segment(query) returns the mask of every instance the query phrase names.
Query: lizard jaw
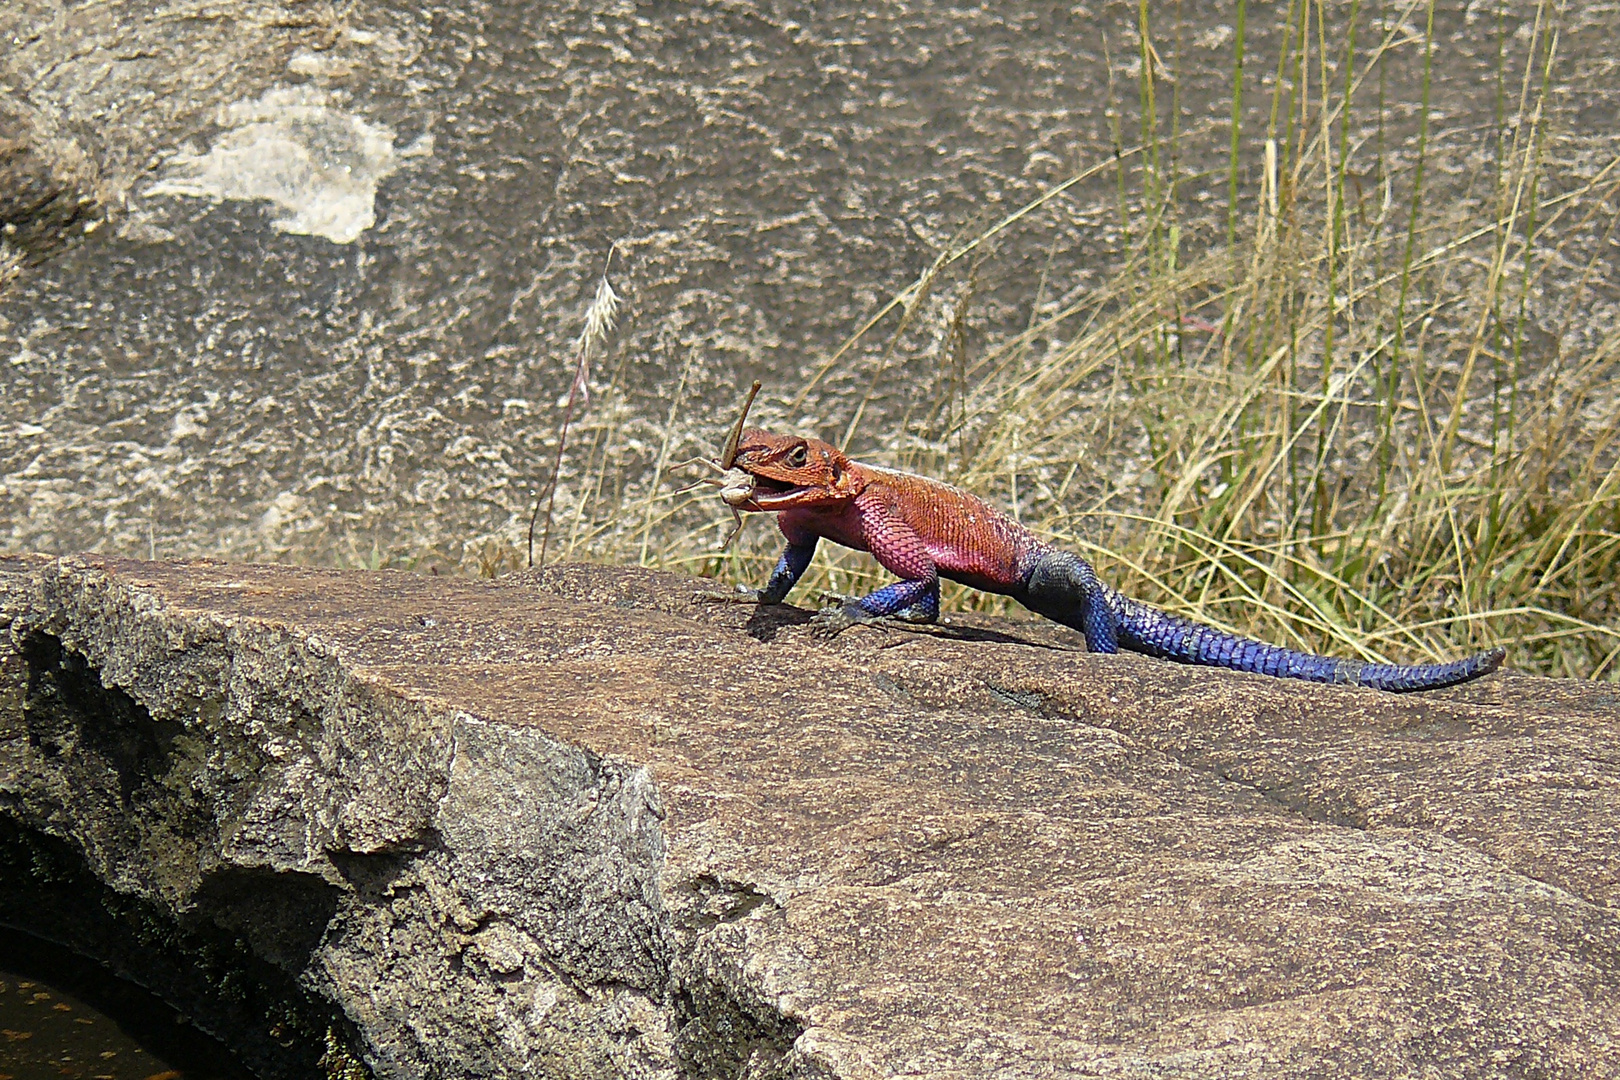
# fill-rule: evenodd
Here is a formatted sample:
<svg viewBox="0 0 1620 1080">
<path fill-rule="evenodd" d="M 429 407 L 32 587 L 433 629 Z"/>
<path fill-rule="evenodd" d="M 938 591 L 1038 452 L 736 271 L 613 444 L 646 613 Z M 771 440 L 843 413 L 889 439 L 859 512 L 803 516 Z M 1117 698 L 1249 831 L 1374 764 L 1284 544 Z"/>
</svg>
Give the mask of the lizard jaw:
<svg viewBox="0 0 1620 1080">
<path fill-rule="evenodd" d="M 754 485 L 748 500 L 755 507 L 764 512 L 789 508 L 802 502 L 805 495 L 810 489 L 805 486 L 798 486 L 754 473 Z"/>
</svg>

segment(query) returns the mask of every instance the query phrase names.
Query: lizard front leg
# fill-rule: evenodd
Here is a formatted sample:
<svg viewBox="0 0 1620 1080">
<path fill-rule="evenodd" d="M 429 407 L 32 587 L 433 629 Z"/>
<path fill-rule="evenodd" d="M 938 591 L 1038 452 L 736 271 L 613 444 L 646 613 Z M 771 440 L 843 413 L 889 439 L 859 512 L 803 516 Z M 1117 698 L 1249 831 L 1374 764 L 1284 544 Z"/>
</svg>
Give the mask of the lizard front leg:
<svg viewBox="0 0 1620 1080">
<path fill-rule="evenodd" d="M 888 617 L 915 623 L 931 623 L 937 620 L 939 609 L 939 583 L 937 577 L 929 581 L 903 581 L 892 584 L 861 598 L 822 594 L 838 601 L 819 610 L 813 621 L 814 632 L 819 636 L 831 637 L 854 625 L 878 622 Z"/>
<path fill-rule="evenodd" d="M 868 549 L 883 566 L 904 579 L 860 598 L 839 597 L 837 603 L 820 609 L 814 621 L 815 632 L 820 636 L 831 637 L 854 625 L 875 622 L 885 618 L 897 618 L 908 622 L 931 623 L 937 620 L 939 612 L 939 579 L 936 565 L 915 531 L 901 518 L 893 514 L 881 499 L 864 493 L 854 503 L 861 521 L 862 537 Z"/>
<path fill-rule="evenodd" d="M 812 561 L 819 538 L 812 535 L 807 538 L 795 538 L 789 540 L 770 578 L 763 588 L 751 588 L 739 585 L 735 593 L 702 592 L 695 595 L 697 601 L 752 602 L 769 605 L 780 604 L 802 576 Z"/>
<path fill-rule="evenodd" d="M 751 591 L 758 602 L 765 604 L 778 604 L 782 602 L 810 565 L 817 546 L 818 538 L 812 537 L 806 542 L 788 542 L 772 574 L 764 588 Z"/>
</svg>

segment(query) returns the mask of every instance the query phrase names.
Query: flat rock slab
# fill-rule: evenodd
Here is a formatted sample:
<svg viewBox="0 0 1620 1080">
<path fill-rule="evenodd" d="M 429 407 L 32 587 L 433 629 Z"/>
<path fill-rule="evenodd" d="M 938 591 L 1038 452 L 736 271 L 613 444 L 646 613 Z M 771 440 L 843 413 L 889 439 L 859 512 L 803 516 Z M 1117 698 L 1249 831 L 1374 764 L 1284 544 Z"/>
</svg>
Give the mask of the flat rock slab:
<svg viewBox="0 0 1620 1080">
<path fill-rule="evenodd" d="M 337 1007 L 376 1076 L 1530 1076 L 1620 1075 L 1620 697 L 1614 688 L 1500 675 L 1448 692 L 1404 697 L 1084 653 L 1068 632 L 1039 623 L 967 618 L 929 633 L 854 629 L 830 644 L 810 636 L 806 611 L 693 602 L 700 581 L 624 568 L 559 567 L 491 582 L 210 563 L 152 563 L 86 558 L 0 560 L 7 643 L 0 648 L 0 810 L 20 827 L 64 842 L 103 883 L 185 923 L 231 927 L 254 953 Z M 75 672 L 94 672 L 135 721 L 92 707 L 46 708 Z M 104 732 L 119 723 L 159 732 L 138 754 Z"/>
</svg>

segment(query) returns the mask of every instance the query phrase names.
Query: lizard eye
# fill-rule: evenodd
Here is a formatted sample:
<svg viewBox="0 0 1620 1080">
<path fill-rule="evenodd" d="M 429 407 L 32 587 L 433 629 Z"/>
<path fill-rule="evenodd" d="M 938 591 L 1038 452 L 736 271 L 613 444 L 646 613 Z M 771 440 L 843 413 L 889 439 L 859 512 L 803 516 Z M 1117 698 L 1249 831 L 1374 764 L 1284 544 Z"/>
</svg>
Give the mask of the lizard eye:
<svg viewBox="0 0 1620 1080">
<path fill-rule="evenodd" d="M 803 467 L 807 464 L 808 456 L 807 445 L 799 444 L 792 449 L 787 456 L 787 464 L 793 468 L 799 468 Z"/>
</svg>

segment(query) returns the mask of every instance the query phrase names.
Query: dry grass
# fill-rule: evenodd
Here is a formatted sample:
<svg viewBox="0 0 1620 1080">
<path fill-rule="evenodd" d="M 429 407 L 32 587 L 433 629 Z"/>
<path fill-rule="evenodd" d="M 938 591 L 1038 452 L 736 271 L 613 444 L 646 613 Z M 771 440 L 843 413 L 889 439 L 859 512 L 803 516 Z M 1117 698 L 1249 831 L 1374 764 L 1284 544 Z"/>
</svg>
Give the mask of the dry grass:
<svg viewBox="0 0 1620 1080">
<path fill-rule="evenodd" d="M 1426 183 L 1432 5 L 1410 4 L 1379 24 L 1351 4 L 1347 27 L 1323 28 L 1319 6 L 1295 0 L 1274 73 L 1267 130 L 1230 133 L 1234 153 L 1221 247 L 1189 260 L 1178 218 L 1177 140 L 1211 138 L 1162 121 L 1164 68 L 1144 3 L 1139 37 L 1141 142 L 958 243 L 855 332 L 787 406 L 791 409 L 866 336 L 883 332 L 888 342 L 846 429 L 857 430 L 903 336 L 924 311 L 944 312 L 935 395 L 907 420 L 887 463 L 951 480 L 1008 507 L 1028 528 L 1089 556 L 1122 591 L 1233 630 L 1299 647 L 1382 660 L 1437 659 L 1503 641 L 1514 666 L 1560 676 L 1620 678 L 1620 445 L 1620 336 L 1573 332 L 1599 262 L 1580 258 L 1570 238 L 1612 232 L 1620 162 L 1550 180 L 1548 102 L 1559 75 L 1554 7 L 1543 3 L 1528 36 L 1500 35 L 1498 136 L 1466 199 L 1432 197 Z M 1128 253 L 1106 286 L 1031 320 L 1027 333 L 971 358 L 963 347 L 976 259 L 993 238 L 1004 242 L 1072 186 L 1103 170 L 1116 170 Z M 734 554 L 714 554 L 720 519 L 693 526 L 693 496 L 669 494 L 663 469 L 683 395 L 678 392 L 662 437 L 656 485 L 636 501 L 607 481 L 624 418 L 601 418 L 582 484 L 567 495 L 572 531 L 558 553 L 626 559 L 760 581 L 777 554 L 762 528 Z M 1380 65 L 1396 53 L 1425 58 L 1419 133 L 1397 152 L 1352 136 L 1383 117 Z M 858 592 L 886 579 L 868 559 L 831 551 L 819 557 L 809 585 Z M 1239 149 L 1258 161 L 1259 187 L 1238 185 Z M 992 608 L 1006 602 L 956 589 L 947 603 Z M 925 305 L 950 278 L 954 300 Z M 1041 354 L 1030 343 L 1056 338 L 1066 345 Z"/>
</svg>

